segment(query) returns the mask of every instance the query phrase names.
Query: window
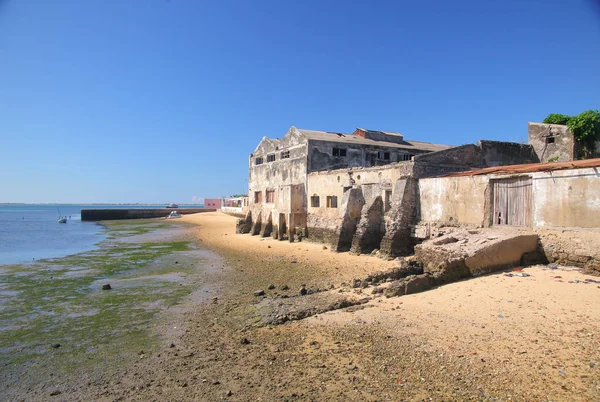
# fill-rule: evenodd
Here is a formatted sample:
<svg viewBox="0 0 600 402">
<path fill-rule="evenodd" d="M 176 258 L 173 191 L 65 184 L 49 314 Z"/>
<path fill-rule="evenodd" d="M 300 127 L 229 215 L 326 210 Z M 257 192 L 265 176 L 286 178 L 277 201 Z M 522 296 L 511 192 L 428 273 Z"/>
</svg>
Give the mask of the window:
<svg viewBox="0 0 600 402">
<path fill-rule="evenodd" d="M 410 154 L 400 154 L 399 156 L 401 161 L 410 161 L 414 155 Z"/>
<path fill-rule="evenodd" d="M 337 208 L 337 196 L 327 196 L 327 208 Z"/>
<path fill-rule="evenodd" d="M 553 136 L 549 136 L 545 138 L 546 142 L 546 144 L 550 144 L 555 142 L 555 137 Z"/>
<path fill-rule="evenodd" d="M 255 191 L 254 196 L 254 202 L 257 203 L 262 203 L 262 192 L 260 191 Z"/>
<path fill-rule="evenodd" d="M 267 155 L 267 162 L 274 162 L 275 160 L 275 154 L 271 154 Z"/>
<path fill-rule="evenodd" d="M 390 160 L 390 153 L 388 152 L 378 152 L 378 159 L 389 160 Z"/>
<path fill-rule="evenodd" d="M 255 165 L 259 165 L 263 164 L 263 159 L 262 157 L 258 157 L 256 158 L 255 159 Z"/>
<path fill-rule="evenodd" d="M 320 207 L 320 197 L 316 195 L 312 195 L 314 196 L 311 196 L 311 207 Z"/>
<path fill-rule="evenodd" d="M 344 148 L 335 148 L 334 146 L 332 154 L 333 156 L 344 157 L 345 157 L 347 153 L 345 152 L 348 151 Z"/>
<path fill-rule="evenodd" d="M 290 156 L 290 151 L 284 151 L 282 152 L 281 153 L 280 158 L 283 159 L 288 159 Z"/>
<path fill-rule="evenodd" d="M 274 203 L 275 199 L 275 190 L 266 190 L 266 203 Z"/>
</svg>

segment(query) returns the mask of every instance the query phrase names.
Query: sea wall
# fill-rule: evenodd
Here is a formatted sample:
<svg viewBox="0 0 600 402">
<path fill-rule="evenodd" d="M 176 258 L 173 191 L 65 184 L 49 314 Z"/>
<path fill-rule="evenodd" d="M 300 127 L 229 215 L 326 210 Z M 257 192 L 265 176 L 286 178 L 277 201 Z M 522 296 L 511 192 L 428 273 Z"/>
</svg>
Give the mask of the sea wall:
<svg viewBox="0 0 600 402">
<path fill-rule="evenodd" d="M 135 219 L 152 218 L 165 217 L 175 210 L 182 215 L 216 211 L 216 209 L 204 208 L 194 208 L 172 209 L 168 208 L 142 209 L 131 208 L 133 209 L 81 209 L 81 217 L 82 221 L 120 220 L 123 219 Z"/>
</svg>

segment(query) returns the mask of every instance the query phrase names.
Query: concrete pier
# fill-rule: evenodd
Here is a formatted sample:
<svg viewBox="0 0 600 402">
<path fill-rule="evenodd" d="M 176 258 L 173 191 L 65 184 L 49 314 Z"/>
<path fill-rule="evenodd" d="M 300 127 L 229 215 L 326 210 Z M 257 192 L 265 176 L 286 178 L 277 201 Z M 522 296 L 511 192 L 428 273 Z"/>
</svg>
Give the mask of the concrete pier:
<svg viewBox="0 0 600 402">
<path fill-rule="evenodd" d="M 157 218 L 168 216 L 172 211 L 176 211 L 181 215 L 208 212 L 215 212 L 217 209 L 195 208 L 149 208 L 145 209 L 139 208 L 133 208 L 129 209 L 81 209 L 81 221 L 88 221 L 114 220 L 129 219 Z"/>
</svg>

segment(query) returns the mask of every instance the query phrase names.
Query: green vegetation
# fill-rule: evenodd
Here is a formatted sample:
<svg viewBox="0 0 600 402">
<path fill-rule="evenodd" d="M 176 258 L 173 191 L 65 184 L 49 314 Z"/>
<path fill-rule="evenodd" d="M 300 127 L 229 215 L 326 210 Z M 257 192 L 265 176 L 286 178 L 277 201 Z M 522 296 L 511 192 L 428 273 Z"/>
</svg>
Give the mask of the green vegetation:
<svg viewBox="0 0 600 402">
<path fill-rule="evenodd" d="M 18 364 L 26 361 L 34 362 L 60 353 L 61 369 L 69 371 L 87 364 L 97 364 L 97 360 L 106 361 L 134 356 L 141 349 L 151 347 L 156 341 L 149 331 L 149 325 L 156 313 L 177 303 L 192 291 L 191 287 L 178 281 L 179 275 L 193 272 L 197 268 L 191 263 L 174 265 L 174 258 L 185 259 L 183 255 L 176 257 L 170 255 L 190 249 L 187 241 L 154 242 L 130 237 L 165 227 L 164 223 L 134 222 L 108 222 L 108 239 L 102 243 L 100 249 L 59 259 L 41 260 L 30 264 L 2 266 L 0 293 L 0 349 L 5 363 Z M 111 283 L 112 290 L 102 290 L 102 284 Z M 60 348 L 53 348 L 52 344 L 60 344 Z"/>
<path fill-rule="evenodd" d="M 571 116 L 560 114 L 558 114 L 552 113 L 544 119 L 543 123 L 548 124 L 555 124 L 566 125 Z"/>
<path fill-rule="evenodd" d="M 561 114 L 551 114 L 542 122 L 548 124 L 558 124 L 567 125 L 576 140 L 581 147 L 578 153 L 578 157 L 584 159 L 593 155 L 595 151 L 595 143 L 600 140 L 600 113 L 596 110 L 587 110 L 576 116 L 569 116 Z"/>
</svg>

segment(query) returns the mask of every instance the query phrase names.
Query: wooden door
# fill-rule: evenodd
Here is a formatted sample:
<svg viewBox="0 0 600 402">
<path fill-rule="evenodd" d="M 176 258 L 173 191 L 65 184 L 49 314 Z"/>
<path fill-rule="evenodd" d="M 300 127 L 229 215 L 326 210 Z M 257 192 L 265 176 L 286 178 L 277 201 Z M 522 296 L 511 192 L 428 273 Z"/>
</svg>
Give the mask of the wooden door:
<svg viewBox="0 0 600 402">
<path fill-rule="evenodd" d="M 531 177 L 519 177 L 515 178 L 493 180 L 493 225 L 527 226 L 531 226 L 532 192 L 532 186 Z"/>
</svg>

